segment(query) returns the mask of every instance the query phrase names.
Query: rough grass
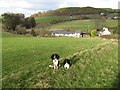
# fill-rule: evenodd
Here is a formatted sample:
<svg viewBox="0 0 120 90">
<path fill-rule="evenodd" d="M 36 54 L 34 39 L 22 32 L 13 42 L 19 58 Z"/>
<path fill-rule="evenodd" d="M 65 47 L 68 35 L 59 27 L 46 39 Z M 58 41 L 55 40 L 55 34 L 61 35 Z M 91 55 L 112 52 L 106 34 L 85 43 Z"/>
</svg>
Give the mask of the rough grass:
<svg viewBox="0 0 120 90">
<path fill-rule="evenodd" d="M 50 22 L 57 19 L 59 16 L 47 16 L 45 17 L 41 17 L 35 18 L 36 22 Z"/>
<path fill-rule="evenodd" d="M 102 87 L 113 87 L 113 83 L 118 80 L 118 61 L 117 42 L 110 41 L 98 39 L 99 38 L 39 38 L 18 36 L 9 37 L 9 34 L 8 36 L 3 34 L 3 47 L 2 51 L 3 63 L 3 78 L 2 80 L 3 84 L 3 88 L 24 88 L 22 87 L 29 88 L 50 88 L 48 87 L 57 88 L 86 88 L 95 87 L 93 88 Z M 52 62 L 51 63 L 50 57 L 52 53 L 57 53 L 61 56 L 60 60 L 61 62 L 66 58 L 72 59 L 71 60 L 73 64 L 71 68 L 65 71 L 63 67 L 62 68 L 61 66 L 59 70 L 52 70 L 54 69 L 48 67 Z"/>
<path fill-rule="evenodd" d="M 41 22 L 48 22 L 49 23 L 55 21 L 53 20 L 57 20 L 61 18 L 62 18 L 66 19 L 64 18 L 69 18 L 69 16 L 44 16 L 46 17 L 41 17 L 35 18 L 36 22 L 40 23 Z"/>
<path fill-rule="evenodd" d="M 57 24 L 51 25 L 50 29 L 65 29 L 72 30 L 70 29 L 75 30 L 79 30 L 88 31 L 88 32 L 95 29 L 95 23 L 93 21 L 89 20 L 76 20 L 72 21 L 62 22 Z M 118 21 L 116 20 L 106 20 L 106 23 L 103 23 L 102 25 L 110 28 L 115 27 L 119 26 L 118 25 Z"/>
</svg>

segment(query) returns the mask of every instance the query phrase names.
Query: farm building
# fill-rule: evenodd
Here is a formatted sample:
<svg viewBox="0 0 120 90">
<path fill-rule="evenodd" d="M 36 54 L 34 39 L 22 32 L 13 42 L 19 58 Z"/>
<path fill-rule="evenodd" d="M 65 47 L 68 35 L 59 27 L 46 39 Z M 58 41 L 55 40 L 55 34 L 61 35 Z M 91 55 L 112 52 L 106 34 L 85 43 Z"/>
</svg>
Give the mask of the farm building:
<svg viewBox="0 0 120 90">
<path fill-rule="evenodd" d="M 109 29 L 104 27 L 100 32 L 99 30 L 99 36 L 106 35 L 111 35 L 111 32 L 108 30 Z"/>
<path fill-rule="evenodd" d="M 52 32 L 52 36 L 60 36 L 73 37 L 80 37 L 87 32 L 78 31 L 80 30 L 73 31 L 61 30 L 57 30 Z"/>
</svg>

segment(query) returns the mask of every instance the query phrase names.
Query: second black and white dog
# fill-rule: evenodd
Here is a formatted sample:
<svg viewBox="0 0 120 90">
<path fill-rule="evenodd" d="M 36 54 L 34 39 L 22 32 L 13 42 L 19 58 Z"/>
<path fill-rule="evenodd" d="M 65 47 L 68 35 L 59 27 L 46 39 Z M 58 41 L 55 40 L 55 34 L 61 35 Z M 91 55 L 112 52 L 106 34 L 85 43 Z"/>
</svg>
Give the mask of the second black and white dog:
<svg viewBox="0 0 120 90">
<path fill-rule="evenodd" d="M 51 58 L 53 62 L 53 67 L 54 69 L 58 69 L 60 65 L 59 58 L 60 58 L 58 54 L 53 54 L 52 53 Z"/>
<path fill-rule="evenodd" d="M 65 59 L 63 63 L 64 65 L 65 70 L 66 69 L 70 68 L 72 64 L 70 60 L 69 59 Z"/>
</svg>

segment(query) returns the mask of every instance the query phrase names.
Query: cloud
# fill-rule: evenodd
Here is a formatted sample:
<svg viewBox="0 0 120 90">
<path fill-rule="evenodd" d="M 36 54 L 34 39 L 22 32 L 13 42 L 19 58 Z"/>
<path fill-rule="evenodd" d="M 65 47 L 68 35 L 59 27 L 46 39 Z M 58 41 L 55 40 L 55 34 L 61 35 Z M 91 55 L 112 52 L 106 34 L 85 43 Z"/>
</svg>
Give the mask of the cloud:
<svg viewBox="0 0 120 90">
<path fill-rule="evenodd" d="M 59 6 L 60 8 L 63 7 L 71 7 L 69 6 L 78 7 L 84 7 L 89 6 L 99 8 L 110 8 L 117 9 L 118 8 L 118 4 L 119 0 L 66 0 L 66 1 L 62 3 L 61 2 Z"/>
<path fill-rule="evenodd" d="M 16 1 L 18 0 L 3 0 L 5 1 L 0 1 L 0 8 L 17 8 L 15 7 L 23 8 L 28 7 L 26 8 L 31 7 L 31 4 L 27 2 L 24 0 Z"/>
<path fill-rule="evenodd" d="M 41 10 L 39 10 L 35 9 L 35 7 L 33 3 L 29 2 L 26 0 L 19 0 L 21 1 L 13 0 L 5 0 L 3 1 L 4 0 L 0 1 L 0 14 L 7 13 L 5 12 L 16 13 L 22 13 L 26 15 L 24 16 L 30 16 L 30 15 L 39 11 L 43 11 Z"/>
</svg>

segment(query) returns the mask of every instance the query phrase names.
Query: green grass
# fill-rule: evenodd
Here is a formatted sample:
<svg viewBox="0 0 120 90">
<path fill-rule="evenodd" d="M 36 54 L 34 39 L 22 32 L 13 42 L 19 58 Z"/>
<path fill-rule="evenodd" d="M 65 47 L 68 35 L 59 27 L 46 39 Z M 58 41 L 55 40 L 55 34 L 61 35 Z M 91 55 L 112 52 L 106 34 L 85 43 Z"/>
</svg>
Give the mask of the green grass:
<svg viewBox="0 0 120 90">
<path fill-rule="evenodd" d="M 94 29 L 95 29 L 95 23 L 93 21 L 89 20 L 76 20 L 72 21 L 62 22 L 57 24 L 51 25 L 50 29 L 64 29 L 77 30 L 90 31 Z M 103 26 L 110 27 L 117 27 L 118 25 L 118 21 L 116 20 L 106 20 L 106 23 L 103 24 Z"/>
<path fill-rule="evenodd" d="M 96 26 L 94 21 L 92 20 L 74 20 L 72 21 L 60 22 L 56 24 L 48 25 L 45 27 L 48 28 L 51 30 L 57 30 L 61 29 L 66 30 L 79 30 L 89 32 L 97 28 L 96 27 Z M 71 17 L 68 16 L 48 16 L 44 17 L 40 17 L 36 18 L 36 22 L 40 23 L 43 22 L 48 22 L 46 23 L 54 22 L 54 20 L 60 19 L 64 19 L 62 18 L 67 19 Z M 111 33 L 113 33 L 115 29 L 116 30 L 117 30 L 118 24 L 118 20 L 106 20 L 106 22 L 104 22 L 100 23 L 100 26 L 98 27 L 108 27 Z M 39 24 L 38 26 L 40 26 Z"/>
<path fill-rule="evenodd" d="M 36 22 L 50 22 L 59 18 L 61 16 L 47 16 L 45 17 L 41 17 L 35 18 Z"/>
<path fill-rule="evenodd" d="M 68 88 L 66 87 L 73 88 L 77 87 L 76 88 L 103 87 L 113 87 L 112 85 L 116 79 L 116 81 L 118 80 L 117 76 L 118 72 L 118 63 L 117 58 L 118 60 L 117 54 L 118 56 L 117 47 L 117 43 L 115 42 L 100 39 L 96 38 L 67 38 L 63 37 L 59 38 L 43 38 L 31 37 L 17 36 L 15 35 L 11 36 L 4 33 L 3 34 L 2 42 L 3 44 L 2 50 L 3 76 L 3 81 L 2 79 L 3 88 L 13 88 L 22 87 L 36 88 L 34 87 L 41 88 L 46 88 L 50 87 L 57 88 Z M 50 58 L 51 54 L 54 54 L 52 53 L 57 53 L 60 55 L 60 59 L 61 63 L 65 58 L 68 58 L 72 60 L 73 64 L 71 68 L 67 70 L 66 69 L 65 71 L 63 67 L 61 67 L 57 70 L 52 70 L 54 69 L 48 67 L 52 62 Z"/>
</svg>

